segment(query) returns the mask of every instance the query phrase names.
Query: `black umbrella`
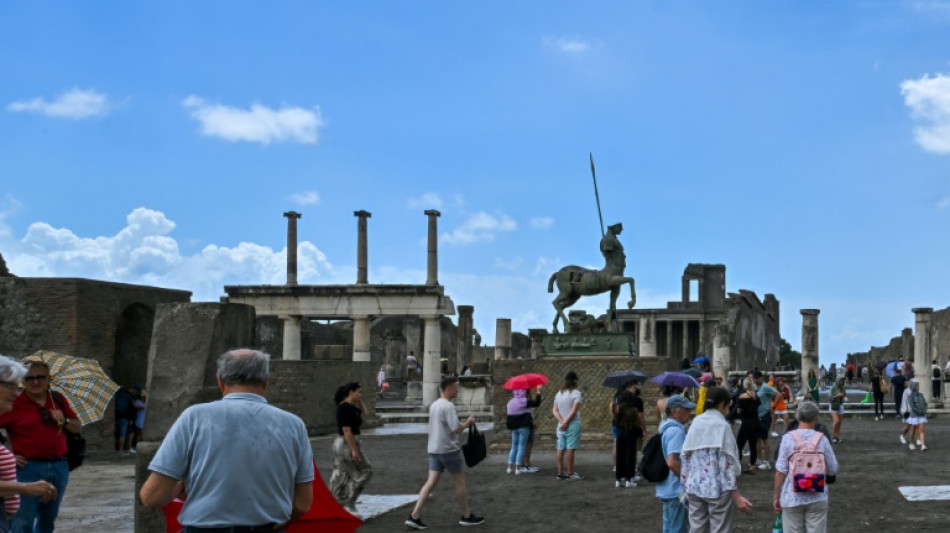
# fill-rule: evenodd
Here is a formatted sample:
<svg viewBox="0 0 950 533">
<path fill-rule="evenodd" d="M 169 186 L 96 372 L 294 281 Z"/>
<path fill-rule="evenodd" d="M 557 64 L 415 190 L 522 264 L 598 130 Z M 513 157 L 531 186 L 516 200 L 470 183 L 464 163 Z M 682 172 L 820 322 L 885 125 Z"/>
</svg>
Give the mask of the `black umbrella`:
<svg viewBox="0 0 950 533">
<path fill-rule="evenodd" d="M 625 388 L 630 381 L 635 381 L 639 383 L 643 383 L 649 378 L 644 374 L 637 370 L 622 370 L 612 372 L 606 377 L 603 383 L 603 386 L 618 389 Z"/>
<path fill-rule="evenodd" d="M 681 371 L 681 372 L 690 376 L 694 378 L 699 379 L 702 375 L 702 371 L 694 367 L 692 368 L 686 369 Z"/>
</svg>

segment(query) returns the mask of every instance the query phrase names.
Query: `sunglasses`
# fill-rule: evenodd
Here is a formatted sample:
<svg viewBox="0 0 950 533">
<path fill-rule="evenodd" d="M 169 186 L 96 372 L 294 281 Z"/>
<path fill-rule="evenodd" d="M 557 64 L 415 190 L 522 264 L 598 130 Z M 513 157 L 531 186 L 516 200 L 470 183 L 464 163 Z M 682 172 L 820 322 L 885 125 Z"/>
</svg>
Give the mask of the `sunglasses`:
<svg viewBox="0 0 950 533">
<path fill-rule="evenodd" d="M 48 410 L 44 407 L 39 407 L 42 420 L 45 423 L 55 423 L 51 415 Z"/>
<path fill-rule="evenodd" d="M 0 381 L 0 385 L 6 388 L 13 393 L 19 393 L 23 391 L 22 385 L 15 383 L 4 381 Z"/>
<path fill-rule="evenodd" d="M 42 381 L 48 379 L 49 375 L 27 375 L 24 379 L 25 382 Z"/>
</svg>

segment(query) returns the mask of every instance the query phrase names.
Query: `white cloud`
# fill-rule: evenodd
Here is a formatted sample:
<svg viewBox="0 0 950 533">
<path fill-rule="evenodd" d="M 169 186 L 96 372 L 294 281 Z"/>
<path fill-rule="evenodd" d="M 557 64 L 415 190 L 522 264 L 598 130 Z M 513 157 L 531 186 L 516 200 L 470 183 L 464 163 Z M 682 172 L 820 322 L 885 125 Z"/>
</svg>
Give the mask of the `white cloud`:
<svg viewBox="0 0 950 533">
<path fill-rule="evenodd" d="M 915 140 L 925 150 L 939 154 L 950 154 L 950 76 L 941 74 L 932 77 L 927 74 L 916 80 L 904 80 L 900 85 L 905 103 L 910 109 L 914 117 L 920 120 L 926 124 L 915 128 Z"/>
<path fill-rule="evenodd" d="M 416 209 L 434 209 L 438 210 L 443 208 L 444 203 L 441 197 L 437 193 L 431 192 L 427 192 L 417 198 L 410 198 L 408 202 L 409 208 Z"/>
<path fill-rule="evenodd" d="M 193 291 L 193 301 L 217 301 L 225 284 L 283 284 L 286 280 L 286 249 L 278 250 L 252 243 L 241 243 L 233 247 L 210 245 L 194 255 L 181 255 L 177 240 L 170 235 L 177 225 L 160 212 L 142 207 L 134 210 L 127 217 L 126 226 L 113 236 L 83 237 L 66 228 L 55 228 L 44 222 L 32 223 L 22 240 L 5 244 L 5 255 L 10 271 L 20 276 L 78 277 L 177 288 Z M 325 255 L 309 241 L 298 243 L 298 279 L 303 283 L 333 274 L 333 269 Z"/>
<path fill-rule="evenodd" d="M 570 53 L 574 54 L 587 52 L 592 49 L 595 45 L 592 41 L 576 37 L 545 37 L 542 42 L 545 46 L 566 53 Z"/>
<path fill-rule="evenodd" d="M 553 226 L 554 220 L 552 217 L 535 217 L 530 220 L 530 225 L 537 229 L 547 229 Z"/>
<path fill-rule="evenodd" d="M 86 90 L 74 88 L 49 101 L 41 97 L 12 102 L 6 108 L 12 112 L 29 112 L 41 114 L 49 117 L 60 118 L 82 119 L 97 116 L 107 115 L 111 110 L 113 106 L 106 95 L 92 90 Z"/>
<path fill-rule="evenodd" d="M 307 109 L 300 107 L 283 107 L 279 109 L 272 109 L 255 103 L 247 110 L 209 102 L 195 95 L 190 95 L 183 102 L 183 106 L 190 110 L 191 116 L 201 123 L 201 133 L 207 136 L 216 137 L 231 141 L 245 141 L 266 144 L 276 141 L 292 141 L 311 144 L 318 142 L 319 129 L 325 125 L 319 108 Z"/>
<path fill-rule="evenodd" d="M 300 192 L 295 192 L 288 196 L 288 198 L 292 203 L 303 206 L 312 205 L 317 205 L 320 200 L 319 194 L 315 191 L 302 191 Z"/>
<path fill-rule="evenodd" d="M 494 267 L 503 270 L 515 271 L 520 270 L 523 265 L 523 261 L 520 257 L 510 260 L 506 260 L 497 256 L 494 260 Z"/>
<path fill-rule="evenodd" d="M 943 0 L 911 0 L 908 4 L 911 10 L 935 22 L 946 22 L 950 21 L 950 2 Z"/>
<path fill-rule="evenodd" d="M 942 210 L 947 208 L 950 207 L 950 197 L 945 197 L 941 199 L 936 203 L 936 205 L 937 209 Z"/>
<path fill-rule="evenodd" d="M 517 227 L 516 221 L 503 213 L 497 216 L 482 212 L 478 212 L 470 217 L 466 222 L 451 232 L 442 234 L 442 240 L 449 244 L 471 244 L 477 242 L 489 242 L 493 241 L 497 233 L 514 231 Z"/>
</svg>

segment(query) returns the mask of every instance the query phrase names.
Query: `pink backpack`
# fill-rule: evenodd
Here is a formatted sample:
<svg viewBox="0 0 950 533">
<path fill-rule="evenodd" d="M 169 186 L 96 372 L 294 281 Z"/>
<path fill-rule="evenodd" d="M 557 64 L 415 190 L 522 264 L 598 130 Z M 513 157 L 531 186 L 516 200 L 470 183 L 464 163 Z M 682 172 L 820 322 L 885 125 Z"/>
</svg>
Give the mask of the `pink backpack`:
<svg viewBox="0 0 950 533">
<path fill-rule="evenodd" d="M 823 434 L 816 430 L 813 436 L 807 443 L 802 437 L 800 431 L 796 430 L 790 432 L 796 444 L 795 448 L 788 460 L 789 468 L 788 476 L 791 478 L 794 492 L 825 492 L 826 468 L 824 455 L 818 447 Z"/>
</svg>

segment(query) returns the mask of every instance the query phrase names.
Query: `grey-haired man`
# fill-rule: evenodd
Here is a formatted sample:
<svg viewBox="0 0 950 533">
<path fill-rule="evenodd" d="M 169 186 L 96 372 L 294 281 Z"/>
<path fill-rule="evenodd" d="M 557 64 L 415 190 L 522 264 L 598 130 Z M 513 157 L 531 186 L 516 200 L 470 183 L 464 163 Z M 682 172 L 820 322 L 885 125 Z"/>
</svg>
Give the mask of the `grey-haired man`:
<svg viewBox="0 0 950 533">
<path fill-rule="evenodd" d="M 222 400 L 188 407 L 173 425 L 149 467 L 152 472 L 140 491 L 141 501 L 148 507 L 161 508 L 174 498 L 187 492 L 187 498 L 179 517 L 186 533 L 226 531 L 238 533 L 280 532 L 289 520 L 305 513 L 312 503 L 314 473 L 311 448 L 304 423 L 299 417 L 269 405 L 264 398 L 269 372 L 269 355 L 257 350 L 239 349 L 224 353 L 218 360 L 218 385 L 223 395 Z"/>
<path fill-rule="evenodd" d="M 685 423 L 689 420 L 692 412 L 696 405 L 680 394 L 669 396 L 666 403 L 666 411 L 668 418 L 659 426 L 658 433 L 662 434 L 662 443 L 663 453 L 670 471 L 666 480 L 656 484 L 655 491 L 656 496 L 663 504 L 663 533 L 687 533 L 689 529 L 687 510 L 684 504 L 680 500 L 682 489 L 680 482 L 680 456 L 686 435 Z"/>
</svg>

